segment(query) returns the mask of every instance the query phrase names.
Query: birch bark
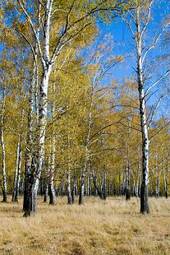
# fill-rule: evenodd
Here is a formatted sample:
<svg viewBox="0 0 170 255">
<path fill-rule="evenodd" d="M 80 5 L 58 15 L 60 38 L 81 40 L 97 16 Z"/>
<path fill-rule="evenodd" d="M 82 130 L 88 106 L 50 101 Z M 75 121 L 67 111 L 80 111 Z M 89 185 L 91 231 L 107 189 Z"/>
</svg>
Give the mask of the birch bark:
<svg viewBox="0 0 170 255">
<path fill-rule="evenodd" d="M 37 191 L 38 193 L 39 182 L 42 170 L 45 157 L 45 138 L 47 119 L 48 94 L 49 81 L 52 68 L 53 65 L 50 60 L 50 37 L 51 19 L 53 0 L 47 0 L 45 8 L 45 12 L 44 31 L 44 43 L 42 61 L 43 67 L 42 80 L 40 85 L 39 98 L 39 116 L 38 125 L 39 129 L 38 144 L 38 165 L 34 176 L 32 192 L 33 203 L 33 207 L 32 208 L 34 212 L 36 211 Z"/>
<path fill-rule="evenodd" d="M 51 163 L 50 167 L 49 180 L 49 204 L 50 204 L 54 205 L 56 202 L 56 197 L 54 185 L 54 181 L 55 165 L 55 156 L 56 150 L 55 148 L 56 144 L 55 140 L 55 136 L 53 136 L 51 143 L 52 143 L 51 146 Z"/>
<path fill-rule="evenodd" d="M 136 45 L 137 53 L 136 51 L 137 57 L 137 73 L 138 83 L 139 101 L 140 117 L 140 121 L 142 137 L 142 171 L 141 190 L 140 209 L 141 213 L 146 214 L 144 213 L 149 213 L 148 194 L 149 173 L 149 143 L 148 128 L 147 121 L 146 104 L 145 100 L 144 83 L 143 71 L 142 58 L 142 46 L 143 48 L 142 42 L 141 19 L 140 14 L 141 16 L 141 8 L 139 5 L 136 10 L 136 33 L 137 31 L 136 38 Z"/>
<path fill-rule="evenodd" d="M 16 165 L 15 170 L 14 185 L 12 197 L 12 202 L 18 202 L 19 189 L 20 185 L 21 169 L 22 157 L 21 140 L 21 135 L 19 135 L 18 143 L 17 148 Z"/>
<path fill-rule="evenodd" d="M 34 111 L 34 94 L 36 83 L 36 76 L 37 68 L 36 57 L 35 57 L 33 65 L 32 81 L 31 82 L 29 92 L 29 102 L 28 121 L 27 141 L 27 144 L 25 154 L 25 171 L 24 190 L 24 197 L 23 206 L 24 216 L 30 216 L 31 212 L 33 212 L 33 206 L 32 208 L 33 203 L 32 198 L 33 200 L 32 191 L 34 176 L 35 160 L 36 159 L 32 157 L 35 156 L 35 151 L 33 154 L 33 148 L 35 139 L 34 134 L 35 136 L 34 123 L 34 119 L 33 115 Z"/>
<path fill-rule="evenodd" d="M 71 187 L 71 180 L 70 171 L 68 171 L 67 176 L 67 198 L 68 204 L 72 204 L 72 200 Z"/>
<path fill-rule="evenodd" d="M 87 135 L 85 145 L 85 157 L 84 164 L 83 168 L 81 172 L 80 183 L 79 202 L 79 205 L 83 204 L 84 193 L 85 187 L 85 174 L 87 170 L 87 165 L 88 167 L 90 153 L 89 146 L 91 133 L 92 123 L 92 111 L 93 103 L 94 89 L 92 85 L 90 96 L 90 104 L 88 118 L 88 124 Z"/>
<path fill-rule="evenodd" d="M 4 137 L 4 123 L 5 107 L 5 90 L 3 90 L 3 100 L 2 104 L 1 119 L 0 136 L 1 149 L 2 161 L 2 190 L 3 200 L 1 201 L 6 202 L 7 202 L 7 181 L 6 164 L 6 153 Z"/>
</svg>

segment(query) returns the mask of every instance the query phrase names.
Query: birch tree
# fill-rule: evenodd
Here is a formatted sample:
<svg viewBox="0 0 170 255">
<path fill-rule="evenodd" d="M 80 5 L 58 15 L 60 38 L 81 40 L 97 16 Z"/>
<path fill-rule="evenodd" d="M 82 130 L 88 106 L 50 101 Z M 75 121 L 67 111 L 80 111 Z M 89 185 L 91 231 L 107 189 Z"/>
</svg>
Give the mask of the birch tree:
<svg viewBox="0 0 170 255">
<path fill-rule="evenodd" d="M 129 17 L 124 19 L 130 30 L 132 34 L 135 41 L 136 51 L 136 63 L 137 61 L 136 72 L 138 85 L 139 99 L 140 121 L 141 128 L 142 142 L 142 175 L 140 205 L 140 209 L 141 213 L 146 214 L 144 213 L 149 213 L 148 192 L 149 176 L 149 145 L 150 141 L 149 136 L 149 122 L 147 112 L 147 108 L 146 103 L 148 98 L 151 94 L 150 93 L 157 85 L 169 75 L 170 71 L 167 69 L 156 81 L 151 84 L 146 88 L 146 82 L 147 78 L 146 77 L 145 66 L 146 60 L 151 50 L 152 50 L 156 47 L 159 40 L 162 34 L 170 23 L 166 23 L 161 30 L 157 35 L 153 37 L 153 42 L 149 45 L 145 45 L 145 38 L 152 16 L 152 6 L 154 2 L 153 0 L 149 1 L 135 1 L 134 10 L 130 12 Z M 154 111 L 151 112 L 154 114 Z"/>
<path fill-rule="evenodd" d="M 6 164 L 6 151 L 4 137 L 4 123 L 5 113 L 5 109 L 6 95 L 5 88 L 3 88 L 2 91 L 2 99 L 1 114 L 1 118 L 0 135 L 1 150 L 2 158 L 2 186 L 3 202 L 7 202 L 7 181 Z"/>
<path fill-rule="evenodd" d="M 16 160 L 15 174 L 14 179 L 14 184 L 12 198 L 12 202 L 18 202 L 18 198 L 20 185 L 21 171 L 22 155 L 21 139 L 21 135 L 19 135 L 17 147 Z"/>
<path fill-rule="evenodd" d="M 38 141 L 38 164 L 32 178 L 28 178 L 28 184 L 25 186 L 30 186 L 29 196 L 25 194 L 24 201 L 29 200 L 28 196 L 32 198 L 32 201 L 30 203 L 24 202 L 25 205 L 30 204 L 24 208 L 26 213 L 25 214 L 29 216 L 31 212 L 35 212 L 36 208 L 36 198 L 39 184 L 39 180 L 41 175 L 45 153 L 44 147 L 45 145 L 45 136 L 47 120 L 48 92 L 50 76 L 52 72 L 55 63 L 58 57 L 61 53 L 64 48 L 74 40 L 88 28 L 93 22 L 92 15 L 100 10 L 107 10 L 108 6 L 103 5 L 108 1 L 102 1 L 98 3 L 93 4 L 83 1 L 78 6 L 76 1 L 70 2 L 66 6 L 67 11 L 63 18 L 64 20 L 62 26 L 56 29 L 52 26 L 55 25 L 55 19 L 59 13 L 57 11 L 64 7 L 62 2 L 60 5 L 57 1 L 49 0 L 43 2 L 37 1 L 36 5 L 39 10 L 37 16 L 41 15 L 40 19 L 37 17 L 33 19 L 28 7 L 29 3 L 28 1 L 27 3 L 22 0 L 18 0 L 18 6 L 22 11 L 30 27 L 30 30 L 37 45 L 38 49 L 39 58 L 42 66 L 42 75 L 40 84 L 39 89 L 39 117 L 38 124 L 39 128 Z M 121 8 L 122 3 L 115 3 L 111 6 L 111 10 L 116 11 Z M 22 35 L 25 39 L 30 45 L 33 55 L 35 55 L 35 51 L 33 46 L 29 42 L 26 35 Z M 55 31 L 56 37 L 53 41 L 51 31 Z M 39 19 L 42 23 L 37 26 Z"/>
</svg>

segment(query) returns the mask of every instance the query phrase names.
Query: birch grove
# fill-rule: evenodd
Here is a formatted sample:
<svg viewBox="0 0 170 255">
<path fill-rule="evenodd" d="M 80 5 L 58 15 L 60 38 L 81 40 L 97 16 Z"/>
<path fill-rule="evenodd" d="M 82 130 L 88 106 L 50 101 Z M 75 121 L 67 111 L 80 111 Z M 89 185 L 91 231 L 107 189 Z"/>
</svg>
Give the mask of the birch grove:
<svg viewBox="0 0 170 255">
<path fill-rule="evenodd" d="M 12 195 L 12 202 L 18 202 L 23 196 L 23 209 L 25 218 L 37 212 L 38 196 L 43 195 L 44 201 L 57 206 L 58 196 L 67 196 L 67 202 L 70 206 L 76 202 L 80 205 L 85 204 L 86 197 L 97 196 L 102 200 L 106 200 L 108 196 L 126 196 L 126 203 L 134 196 L 140 198 L 140 213 L 149 214 L 149 196 L 164 196 L 168 199 L 170 178 L 169 161 L 169 117 L 163 104 L 169 96 L 169 57 L 165 40 L 169 40 L 167 35 L 169 30 L 169 17 L 163 17 L 158 30 L 154 26 L 153 6 L 157 5 L 157 0 L 135 1 L 111 1 L 107 0 L 97 1 L 70 1 L 46 0 L 40 1 L 19 0 L 6 3 L 1 7 L 2 11 L 1 37 L 2 43 L 0 66 L 0 105 L 1 179 L 3 202 L 7 202 L 8 196 Z M 121 23 L 124 29 L 128 30 L 130 40 L 124 44 L 133 44 L 132 52 L 121 53 L 123 46 L 119 47 L 118 39 L 114 38 L 117 24 Z M 100 35 L 101 24 L 108 27 L 110 22 L 115 25 L 110 34 Z M 127 65 L 132 71 L 126 74 Z M 166 114 L 161 114 L 162 108 Z M 151 52 L 157 49 L 156 54 Z M 133 60 L 127 60 L 132 56 Z"/>
</svg>

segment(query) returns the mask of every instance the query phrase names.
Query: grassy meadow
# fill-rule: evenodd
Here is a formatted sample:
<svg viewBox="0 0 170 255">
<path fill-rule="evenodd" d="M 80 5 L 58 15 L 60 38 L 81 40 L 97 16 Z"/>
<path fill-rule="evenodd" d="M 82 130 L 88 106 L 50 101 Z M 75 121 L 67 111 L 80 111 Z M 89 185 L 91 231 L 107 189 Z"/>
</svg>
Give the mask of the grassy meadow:
<svg viewBox="0 0 170 255">
<path fill-rule="evenodd" d="M 150 198 L 150 206 L 151 214 L 148 216 L 139 215 L 139 199 L 133 198 L 127 202 L 122 198 L 108 198 L 107 201 L 102 201 L 97 198 L 86 198 L 85 204 L 81 206 L 76 204 L 71 206 L 66 204 L 66 198 L 58 198 L 56 206 L 51 206 L 42 202 L 42 198 L 39 197 L 38 214 L 30 218 L 24 218 L 21 210 L 22 206 L 22 200 L 17 205 L 10 202 L 6 204 L 1 202 L 0 207 L 0 254 L 7 255 L 84 255 L 170 255 L 170 199 L 160 198 Z"/>
</svg>

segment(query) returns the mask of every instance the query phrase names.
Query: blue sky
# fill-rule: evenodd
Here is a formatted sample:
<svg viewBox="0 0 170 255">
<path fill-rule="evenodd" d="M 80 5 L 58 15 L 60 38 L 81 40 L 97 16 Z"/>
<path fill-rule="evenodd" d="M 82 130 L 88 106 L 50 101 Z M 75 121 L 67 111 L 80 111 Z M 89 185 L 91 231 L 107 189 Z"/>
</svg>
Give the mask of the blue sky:
<svg viewBox="0 0 170 255">
<path fill-rule="evenodd" d="M 135 50 L 135 45 L 130 31 L 127 25 L 119 17 L 109 24 L 106 24 L 100 21 L 97 23 L 99 32 L 98 36 L 94 43 L 94 45 L 102 43 L 106 34 L 110 34 L 114 42 L 114 43 L 110 45 L 110 50 L 109 54 L 116 55 L 120 55 L 124 56 L 124 62 L 116 66 L 104 79 L 103 83 L 106 84 L 113 80 L 119 81 L 120 85 L 126 80 L 135 77 L 135 73 L 134 69 L 136 65 Z M 166 16 L 170 18 L 170 0 L 156 0 L 152 8 L 152 21 L 151 21 L 146 34 L 146 41 L 147 45 L 150 45 L 154 38 L 161 30 L 162 25 Z M 148 56 L 146 63 L 150 77 L 148 84 L 152 83 L 160 77 L 170 66 L 170 59 L 163 63 L 157 61 L 157 57 L 165 54 L 169 54 L 170 47 L 163 45 L 160 41 L 157 46 Z M 162 117 L 162 115 L 170 117 L 170 98 L 165 91 L 165 87 L 169 86 L 170 77 L 159 85 L 160 89 L 151 99 L 148 104 L 153 105 L 164 92 L 166 93 L 166 96 L 162 99 L 156 118 Z M 88 55 L 88 51 L 83 50 L 83 56 Z M 167 29 L 170 33 L 170 25 L 169 30 Z M 163 39 L 164 35 L 160 38 Z"/>
<path fill-rule="evenodd" d="M 119 18 L 118 18 L 110 24 L 105 24 L 101 22 L 98 23 L 99 31 L 99 38 L 103 38 L 105 33 L 106 34 L 111 34 L 115 43 L 113 48 L 111 47 L 113 54 L 121 55 L 125 56 L 125 64 L 118 67 L 113 71 L 114 75 L 114 77 L 116 76 L 118 80 L 122 80 L 127 77 L 133 75 L 133 68 L 135 64 L 135 63 L 133 59 L 134 51 L 134 45 L 135 47 L 134 41 L 130 32 L 126 24 Z M 153 6 L 152 10 L 153 18 L 148 29 L 147 36 L 150 38 L 147 40 L 150 44 L 156 34 L 160 32 L 162 22 L 163 24 L 164 18 L 164 17 L 170 15 L 170 1 L 164 0 L 165 1 L 156 0 L 154 5 Z M 162 46 L 161 48 L 159 44 L 151 53 L 150 55 L 153 59 L 153 56 L 159 55 L 163 51 Z M 129 55 L 131 55 L 131 61 L 129 56 Z"/>
</svg>

